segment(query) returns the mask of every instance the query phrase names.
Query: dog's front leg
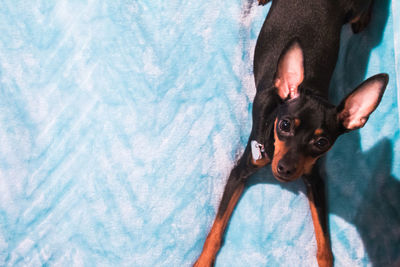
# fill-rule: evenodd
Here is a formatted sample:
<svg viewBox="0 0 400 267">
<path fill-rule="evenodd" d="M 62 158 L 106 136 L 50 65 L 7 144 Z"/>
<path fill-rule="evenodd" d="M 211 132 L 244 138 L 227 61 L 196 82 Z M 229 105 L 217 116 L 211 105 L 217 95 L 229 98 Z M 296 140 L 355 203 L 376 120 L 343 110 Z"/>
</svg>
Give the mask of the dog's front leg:
<svg viewBox="0 0 400 267">
<path fill-rule="evenodd" d="M 202 252 L 200 256 L 194 265 L 194 267 L 209 267 L 214 265 L 215 258 L 221 246 L 225 230 L 234 208 L 236 205 L 243 191 L 244 187 L 244 181 L 239 180 L 238 177 L 230 176 L 224 192 L 223 198 L 226 201 L 222 201 L 212 227 L 208 235 L 204 244 Z"/>
<path fill-rule="evenodd" d="M 333 266 L 333 257 L 330 243 L 328 227 L 327 216 L 325 193 L 325 189 L 324 182 L 315 166 L 312 174 L 304 177 L 304 181 L 307 188 L 307 195 L 309 202 L 315 233 L 317 244 L 317 259 L 319 267 L 329 267 Z"/>
<path fill-rule="evenodd" d="M 244 153 L 238 164 L 231 172 L 224 190 L 223 196 L 215 219 L 212 227 L 205 241 L 202 252 L 200 256 L 194 265 L 194 267 L 206 267 L 213 266 L 217 254 L 222 244 L 225 231 L 232 213 L 242 194 L 247 178 L 259 168 L 251 163 L 251 152 L 250 144 L 248 144 Z"/>
</svg>

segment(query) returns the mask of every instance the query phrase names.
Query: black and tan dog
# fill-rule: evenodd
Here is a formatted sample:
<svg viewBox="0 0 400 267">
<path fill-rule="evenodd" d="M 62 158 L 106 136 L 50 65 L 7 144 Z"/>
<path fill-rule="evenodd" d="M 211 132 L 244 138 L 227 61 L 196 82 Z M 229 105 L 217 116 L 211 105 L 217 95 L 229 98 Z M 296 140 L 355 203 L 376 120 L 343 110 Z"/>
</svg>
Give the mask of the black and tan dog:
<svg viewBox="0 0 400 267">
<path fill-rule="evenodd" d="M 214 223 L 204 245 L 202 252 L 194 266 L 212 266 L 221 245 L 226 227 L 233 210 L 243 191 L 247 178 L 261 167 L 271 163 L 272 174 L 281 182 L 290 182 L 302 176 L 306 185 L 317 242 L 317 259 L 319 266 L 332 266 L 333 261 L 326 221 L 324 184 L 314 163 L 331 148 L 335 141 L 341 134 L 363 127 L 370 115 L 378 106 L 388 82 L 388 75 L 380 74 L 367 79 L 345 98 L 338 107 L 328 103 L 328 88 L 338 55 L 341 28 L 344 23 L 351 23 L 354 32 L 360 31 L 369 23 L 372 0 L 273 0 L 272 4 L 257 41 L 254 58 L 254 73 L 257 92 L 253 103 L 253 125 L 248 143 L 243 155 L 230 173 Z M 261 5 L 270 1 L 259 1 Z"/>
</svg>

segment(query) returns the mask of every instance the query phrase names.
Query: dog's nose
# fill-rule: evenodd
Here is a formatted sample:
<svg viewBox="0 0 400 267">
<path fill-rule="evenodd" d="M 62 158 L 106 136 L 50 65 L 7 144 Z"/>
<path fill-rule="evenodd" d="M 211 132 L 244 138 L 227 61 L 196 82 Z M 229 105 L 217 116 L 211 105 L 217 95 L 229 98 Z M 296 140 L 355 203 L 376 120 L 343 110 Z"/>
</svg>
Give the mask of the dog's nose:
<svg viewBox="0 0 400 267">
<path fill-rule="evenodd" d="M 279 162 L 277 168 L 277 170 L 278 174 L 283 176 L 286 177 L 293 175 L 296 171 L 296 166 L 293 164 L 285 164 L 284 162 L 280 161 Z"/>
</svg>

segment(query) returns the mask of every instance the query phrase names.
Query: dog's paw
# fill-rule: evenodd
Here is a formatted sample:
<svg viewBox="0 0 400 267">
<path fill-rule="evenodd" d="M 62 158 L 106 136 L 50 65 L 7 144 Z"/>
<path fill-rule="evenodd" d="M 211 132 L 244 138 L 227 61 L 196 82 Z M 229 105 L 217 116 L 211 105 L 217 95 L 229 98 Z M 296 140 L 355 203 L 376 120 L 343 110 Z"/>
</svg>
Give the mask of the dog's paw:
<svg viewBox="0 0 400 267">
<path fill-rule="evenodd" d="M 265 157 L 261 159 L 257 160 L 252 159 L 252 164 L 257 167 L 260 168 L 261 168 L 269 164 L 271 161 L 268 156 Z"/>
<path fill-rule="evenodd" d="M 333 257 L 331 252 L 327 252 L 325 253 L 317 253 L 317 258 L 318 266 L 321 267 L 332 267 L 333 265 Z"/>
<path fill-rule="evenodd" d="M 202 254 L 199 259 L 194 263 L 193 267 L 213 267 L 214 265 L 214 260 L 211 258 L 204 257 Z"/>
<path fill-rule="evenodd" d="M 251 147 L 252 159 L 251 161 L 253 165 L 259 168 L 263 167 L 271 162 L 270 158 L 268 156 L 265 152 L 264 146 L 256 141 L 252 139 L 251 143 Z"/>
</svg>

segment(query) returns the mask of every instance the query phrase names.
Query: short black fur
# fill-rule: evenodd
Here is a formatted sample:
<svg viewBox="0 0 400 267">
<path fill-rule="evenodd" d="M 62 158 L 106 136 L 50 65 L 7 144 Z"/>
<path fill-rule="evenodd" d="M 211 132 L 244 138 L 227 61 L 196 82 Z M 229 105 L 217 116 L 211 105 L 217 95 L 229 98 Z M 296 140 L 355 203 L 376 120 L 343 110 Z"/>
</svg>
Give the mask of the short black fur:
<svg viewBox="0 0 400 267">
<path fill-rule="evenodd" d="M 369 115 L 379 103 L 388 82 L 388 76 L 382 73 L 369 79 L 353 92 L 361 92 L 369 80 L 376 83 L 373 89 L 380 93 L 375 101 L 366 106 L 369 113 L 362 114 L 360 119 L 349 111 L 347 99 L 351 100 L 356 97 L 352 94 L 337 107 L 328 102 L 330 80 L 335 67 L 338 54 L 341 28 L 344 23 L 351 23 L 354 32 L 359 32 L 369 23 L 372 0 L 273 0 L 270 10 L 258 37 L 254 57 L 254 74 L 256 90 L 253 106 L 253 123 L 251 133 L 245 151 L 231 172 L 226 185 L 213 227 L 206 240 L 202 253 L 194 266 L 212 266 L 221 244 L 226 225 L 225 218 L 233 195 L 241 194 L 243 186 L 251 175 L 260 168 L 270 163 L 275 177 L 281 181 L 291 181 L 303 175 L 311 207 L 315 207 L 317 214 L 313 218 L 315 228 L 318 246 L 317 258 L 320 266 L 332 266 L 333 262 L 327 226 L 324 182 L 318 169 L 313 167 L 317 159 L 327 152 L 341 134 L 362 127 L 367 120 Z M 297 87 L 296 94 L 289 94 L 284 99 L 279 92 L 280 86 L 276 79 L 281 79 L 277 72 L 287 52 L 295 47 L 300 47 L 302 56 L 302 68 L 301 83 Z M 256 141 L 264 147 L 261 163 L 252 157 L 251 141 Z M 259 0 L 259 4 L 267 4 L 270 0 Z M 284 127 L 279 127 L 282 120 L 287 120 Z M 299 162 L 304 165 L 299 167 Z"/>
</svg>

